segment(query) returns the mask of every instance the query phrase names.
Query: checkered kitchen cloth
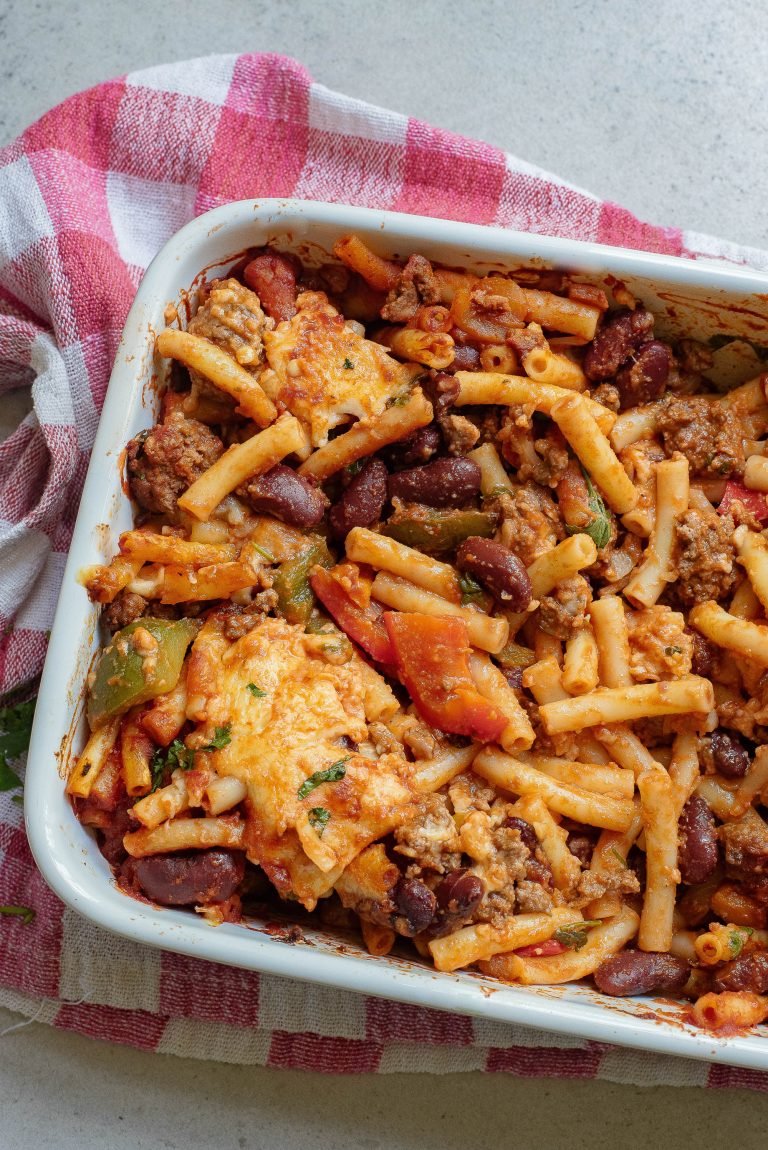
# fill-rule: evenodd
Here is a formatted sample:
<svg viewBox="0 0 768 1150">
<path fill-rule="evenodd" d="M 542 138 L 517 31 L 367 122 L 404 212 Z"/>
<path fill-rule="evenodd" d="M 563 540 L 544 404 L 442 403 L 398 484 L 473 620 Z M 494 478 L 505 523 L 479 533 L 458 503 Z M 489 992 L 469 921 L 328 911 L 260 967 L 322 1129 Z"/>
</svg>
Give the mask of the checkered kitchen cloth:
<svg viewBox="0 0 768 1150">
<path fill-rule="evenodd" d="M 39 674 L 92 441 L 121 329 L 142 273 L 160 246 L 193 216 L 234 199 L 275 196 L 337 201 L 613 244 L 663 253 L 721 258 L 768 269 L 768 255 L 703 236 L 646 225 L 627 213 L 489 146 L 334 93 L 316 84 L 295 61 L 271 55 L 221 56 L 158 67 L 119 78 L 66 100 L 0 152 L 0 394 L 31 383 L 34 409 L 0 449 L 0 695 Z M 33 867 L 18 808 L 7 792 L 0 796 L 0 902 L 33 906 L 35 922 L 0 918 L 0 1004 L 33 1018 L 86 1035 L 184 1056 L 335 1072 L 488 1070 L 527 1076 L 601 1077 L 618 1082 L 768 1087 L 768 1075 L 643 1054 L 283 980 L 154 951 L 114 938 L 62 907 Z"/>
</svg>

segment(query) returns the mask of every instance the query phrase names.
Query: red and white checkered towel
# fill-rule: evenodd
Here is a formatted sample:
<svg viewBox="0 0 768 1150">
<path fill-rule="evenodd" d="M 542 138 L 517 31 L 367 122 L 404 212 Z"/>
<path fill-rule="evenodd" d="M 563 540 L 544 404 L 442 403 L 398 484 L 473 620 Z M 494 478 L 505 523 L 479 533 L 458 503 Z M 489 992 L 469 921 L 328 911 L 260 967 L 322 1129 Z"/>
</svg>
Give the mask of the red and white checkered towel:
<svg viewBox="0 0 768 1150">
<path fill-rule="evenodd" d="M 499 150 L 326 90 L 292 60 L 269 55 L 216 56 L 137 72 L 77 95 L 55 108 L 0 153 L 0 394 L 31 383 L 34 409 L 0 449 L 0 696 L 39 674 L 98 415 L 123 323 L 143 271 L 163 242 L 196 214 L 235 199 L 277 196 L 345 202 L 681 255 L 726 259 L 768 269 L 768 254 L 676 229 L 654 227 Z M 26 904 L 37 911 L 33 924 L 0 918 L 0 1004 L 42 1021 L 88 1035 L 180 1055 L 336 1072 L 489 1070 L 527 1076 L 600 1077 L 624 1083 L 768 1087 L 768 1075 L 632 1052 L 516 1027 L 425 1010 L 190 960 L 117 940 L 61 906 L 33 867 L 18 808 L 7 793 L 0 795 L 0 903 Z"/>
</svg>

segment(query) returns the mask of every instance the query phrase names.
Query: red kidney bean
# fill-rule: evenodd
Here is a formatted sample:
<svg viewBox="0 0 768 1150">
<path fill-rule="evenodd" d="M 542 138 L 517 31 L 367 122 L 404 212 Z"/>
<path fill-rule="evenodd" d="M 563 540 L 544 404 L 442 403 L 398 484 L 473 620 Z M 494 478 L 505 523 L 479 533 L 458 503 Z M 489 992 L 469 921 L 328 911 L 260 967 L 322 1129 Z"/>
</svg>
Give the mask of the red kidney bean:
<svg viewBox="0 0 768 1150">
<path fill-rule="evenodd" d="M 640 346 L 629 358 L 617 374 L 615 382 L 620 394 L 622 410 L 638 405 L 649 403 L 660 398 L 665 391 L 671 363 L 670 352 L 666 345 L 659 341 L 653 340 Z"/>
<path fill-rule="evenodd" d="M 438 372 L 422 380 L 422 388 L 432 403 L 434 411 L 436 416 L 448 410 L 455 402 L 458 397 L 460 389 L 459 383 L 452 375 L 445 372 Z"/>
<path fill-rule="evenodd" d="M 525 820 L 517 816 L 510 816 L 505 819 L 504 826 L 510 828 L 519 830 L 521 840 L 532 855 L 535 850 L 537 845 L 537 839 L 535 831 L 532 825 Z"/>
<path fill-rule="evenodd" d="M 288 320 L 295 314 L 296 308 L 295 304 L 297 292 L 296 281 L 296 270 L 293 262 L 289 257 L 274 251 L 265 251 L 257 256 L 246 265 L 243 271 L 243 280 L 258 296 L 266 313 L 277 322 Z"/>
<path fill-rule="evenodd" d="M 244 856 L 240 853 L 217 849 L 211 849 L 178 854 L 170 854 L 131 859 L 133 875 L 147 897 L 160 904 L 174 906 L 211 903 L 224 901 L 232 895 L 244 876 Z"/>
<path fill-rule="evenodd" d="M 598 330 L 585 356 L 583 363 L 584 372 L 591 381 L 598 381 L 613 378 L 627 358 L 641 343 L 645 343 L 652 335 L 654 320 L 652 314 L 641 307 L 633 311 L 624 309 L 609 316 Z"/>
<path fill-rule="evenodd" d="M 465 345 L 455 344 L 454 351 L 454 358 L 452 362 L 445 371 L 451 374 L 460 370 L 465 371 L 479 370 L 481 365 L 480 357 L 480 353 L 478 349 L 469 345 Z"/>
<path fill-rule="evenodd" d="M 388 486 L 389 498 L 398 498 L 406 502 L 425 504 L 432 507 L 462 507 L 476 497 L 480 490 L 480 469 L 473 461 L 462 457 L 447 459 L 440 459 L 426 466 L 405 470 L 389 477 Z"/>
<path fill-rule="evenodd" d="M 413 467 L 427 463 L 439 450 L 442 442 L 439 429 L 434 422 L 413 433 L 401 441 L 392 445 L 383 453 L 388 461 L 396 468 Z"/>
<path fill-rule="evenodd" d="M 494 540 L 470 536 L 457 549 L 456 562 L 459 569 L 470 574 L 483 583 L 504 606 L 515 612 L 525 611 L 531 602 L 532 594 L 531 580 L 523 563 L 512 551 Z"/>
<path fill-rule="evenodd" d="M 395 888 L 394 901 L 400 916 L 396 924 L 398 932 L 410 937 L 420 933 L 428 927 L 434 918 L 436 907 L 436 899 L 434 893 L 418 879 L 401 879 Z"/>
<path fill-rule="evenodd" d="M 601 992 L 613 996 L 623 996 L 656 992 L 679 993 L 688 979 L 691 969 L 687 961 L 669 953 L 644 952 L 630 949 L 611 956 L 594 973 L 595 984 Z"/>
<path fill-rule="evenodd" d="M 750 765 L 749 753 L 738 738 L 723 731 L 715 731 L 710 738 L 710 746 L 714 768 L 726 778 L 742 778 L 747 772 Z"/>
<path fill-rule="evenodd" d="M 718 651 L 717 647 L 708 639 L 697 632 L 688 632 L 687 627 L 685 632 L 693 635 L 692 674 L 706 678 L 711 678 L 716 666 Z"/>
<path fill-rule="evenodd" d="M 387 497 L 387 468 L 381 460 L 371 458 L 354 478 L 330 511 L 329 520 L 333 534 L 339 538 L 344 538 L 355 527 L 366 527 L 379 519 Z"/>
<path fill-rule="evenodd" d="M 515 666 L 501 669 L 505 678 L 510 687 L 514 690 L 518 690 L 522 689 L 523 666 Z"/>
<path fill-rule="evenodd" d="M 547 890 L 552 891 L 554 886 L 553 875 L 549 864 L 530 856 L 526 863 L 526 879 L 539 884 Z"/>
<path fill-rule="evenodd" d="M 745 954 L 726 964 L 717 973 L 713 981 L 713 988 L 714 992 L 733 991 L 747 991 L 759 994 L 768 994 L 768 952 L 756 952 L 749 954 Z"/>
<path fill-rule="evenodd" d="M 680 840 L 678 854 L 678 864 L 683 882 L 687 885 L 697 885 L 706 881 L 716 869 L 719 859 L 718 841 L 715 822 L 708 804 L 700 795 L 693 794 L 684 806 L 679 822 L 679 830 Z"/>
<path fill-rule="evenodd" d="M 567 845 L 569 850 L 579 861 L 585 867 L 589 866 L 594 849 L 594 843 L 588 836 L 568 832 Z"/>
<path fill-rule="evenodd" d="M 436 917 L 429 929 L 430 937 L 440 937 L 457 929 L 469 922 L 482 899 L 484 894 L 484 885 L 481 879 L 464 868 L 448 873 L 435 890 L 437 908 Z"/>
<path fill-rule="evenodd" d="M 254 510 L 270 514 L 290 525 L 298 527 L 311 527 L 319 523 L 325 513 L 328 501 L 322 492 L 286 465 L 278 464 L 265 474 L 250 478 L 237 491 Z"/>
<path fill-rule="evenodd" d="M 484 891 L 483 881 L 465 868 L 461 868 L 449 873 L 436 888 L 435 893 L 438 908 L 442 911 L 453 915 L 466 913 L 468 909 L 474 910 L 482 898 Z"/>
</svg>

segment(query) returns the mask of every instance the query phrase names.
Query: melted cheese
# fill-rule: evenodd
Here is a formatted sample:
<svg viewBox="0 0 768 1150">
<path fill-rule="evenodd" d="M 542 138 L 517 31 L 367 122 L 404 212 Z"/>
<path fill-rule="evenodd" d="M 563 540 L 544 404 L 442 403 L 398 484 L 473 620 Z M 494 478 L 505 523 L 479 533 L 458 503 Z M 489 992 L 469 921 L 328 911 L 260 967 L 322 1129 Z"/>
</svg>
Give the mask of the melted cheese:
<svg viewBox="0 0 768 1150">
<path fill-rule="evenodd" d="M 223 634 L 216 615 L 207 621 L 194 643 L 188 669 L 188 716 L 201 724 L 208 739 L 216 727 L 229 726 L 231 743 L 211 755 L 217 773 L 238 777 L 249 792 L 246 837 L 248 857 L 263 868 L 282 895 L 296 898 L 312 910 L 318 898 L 329 893 L 347 865 L 370 843 L 391 831 L 413 813 L 411 768 L 401 756 L 387 753 L 376 760 L 344 750 L 340 743 L 343 735 L 357 744 L 368 739 L 364 710 L 365 686 L 355 662 L 336 667 L 315 656 L 301 629 L 269 617 L 232 645 Z M 307 778 L 344 759 L 344 778 L 315 786 L 303 799 L 297 793 Z M 330 814 L 321 835 L 311 823 L 312 808 L 321 808 Z M 250 682 L 267 694 L 258 698 L 247 688 Z"/>
<path fill-rule="evenodd" d="M 413 376 L 411 370 L 390 357 L 384 347 L 359 335 L 329 303 L 326 296 L 319 292 L 305 292 L 297 298 L 298 310 L 291 320 L 282 322 L 271 332 L 264 332 L 266 356 L 274 377 L 269 379 L 270 372 L 264 372 L 263 385 L 274 400 L 309 426 L 312 444 L 317 447 L 327 443 L 329 430 L 353 417 L 368 419 L 380 415 Z"/>
</svg>

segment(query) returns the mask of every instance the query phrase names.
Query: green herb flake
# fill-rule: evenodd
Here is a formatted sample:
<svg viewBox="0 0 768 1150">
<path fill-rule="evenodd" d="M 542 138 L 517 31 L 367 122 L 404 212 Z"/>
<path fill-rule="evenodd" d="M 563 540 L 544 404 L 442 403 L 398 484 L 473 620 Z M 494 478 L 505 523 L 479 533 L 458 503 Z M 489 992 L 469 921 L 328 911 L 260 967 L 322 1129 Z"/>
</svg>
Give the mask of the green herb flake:
<svg viewBox="0 0 768 1150">
<path fill-rule="evenodd" d="M 35 706 L 35 699 L 0 708 L 0 791 L 14 790 L 22 785 L 19 775 L 11 767 L 8 761 L 14 761 L 21 757 L 28 749 Z"/>
<path fill-rule="evenodd" d="M 350 357 L 345 357 L 343 364 L 343 368 L 347 370 L 354 370 L 354 363 L 348 358 Z"/>
<path fill-rule="evenodd" d="M 216 727 L 214 737 L 212 741 L 201 749 L 205 751 L 212 751 L 222 749 L 231 743 L 231 725 L 227 725 L 220 727 Z"/>
<path fill-rule="evenodd" d="M 615 846 L 610 847 L 610 852 L 624 869 L 630 869 L 627 859 L 625 858 Z"/>
<path fill-rule="evenodd" d="M 511 494 L 511 488 L 502 484 L 497 484 L 490 489 L 484 496 L 485 499 L 492 499 L 503 495 L 507 495 Z"/>
<path fill-rule="evenodd" d="M 664 647 L 664 654 L 669 657 L 678 654 L 682 654 L 682 647 L 675 645 L 671 646 Z"/>
<path fill-rule="evenodd" d="M 409 400 L 411 394 L 407 392 L 388 399 L 386 406 L 388 407 L 397 407 L 404 406 Z"/>
<path fill-rule="evenodd" d="M 29 925 L 34 921 L 36 914 L 35 910 L 29 907 L 17 905 L 0 905 L 0 915 L 12 916 L 21 918 L 23 925 Z"/>
<path fill-rule="evenodd" d="M 599 551 L 610 542 L 612 531 L 612 517 L 603 500 L 601 495 L 595 487 L 586 469 L 582 466 L 582 472 L 587 486 L 588 498 L 588 506 L 594 517 L 591 523 L 585 527 L 578 527 L 566 526 L 567 535 L 583 533 L 590 536 Z"/>
<path fill-rule="evenodd" d="M 753 928 L 747 927 L 741 927 L 732 931 L 729 938 L 729 947 L 730 955 L 735 959 L 742 951 L 744 946 L 754 932 Z"/>
<path fill-rule="evenodd" d="M 331 812 L 327 809 L 323 807 L 313 807 L 308 813 L 308 819 L 310 824 L 319 836 L 317 837 L 322 837 L 324 831 L 331 817 Z"/>
<path fill-rule="evenodd" d="M 346 773 L 345 765 L 352 756 L 348 755 L 334 763 L 326 769 L 314 773 L 306 779 L 297 792 L 298 799 L 304 799 L 316 788 L 325 783 L 338 781 L 344 777 Z"/>
<path fill-rule="evenodd" d="M 553 938 L 567 949 L 579 951 L 585 946 L 588 940 L 587 929 L 600 924 L 600 920 L 586 920 L 567 924 L 554 932 Z"/>
<path fill-rule="evenodd" d="M 247 683 L 247 689 L 253 697 L 259 699 L 267 697 L 268 693 L 252 682 Z"/>
</svg>

